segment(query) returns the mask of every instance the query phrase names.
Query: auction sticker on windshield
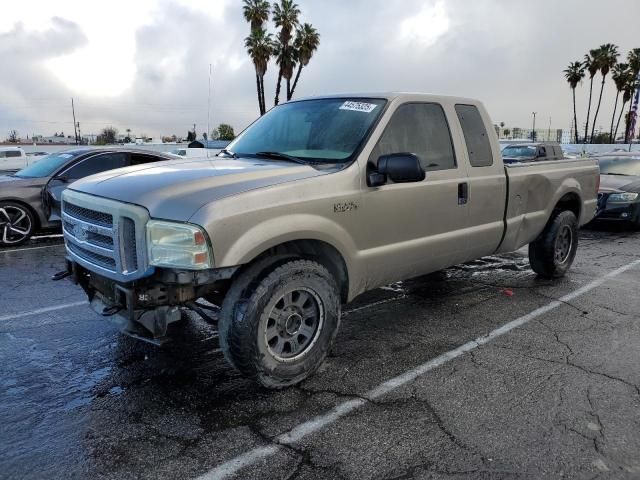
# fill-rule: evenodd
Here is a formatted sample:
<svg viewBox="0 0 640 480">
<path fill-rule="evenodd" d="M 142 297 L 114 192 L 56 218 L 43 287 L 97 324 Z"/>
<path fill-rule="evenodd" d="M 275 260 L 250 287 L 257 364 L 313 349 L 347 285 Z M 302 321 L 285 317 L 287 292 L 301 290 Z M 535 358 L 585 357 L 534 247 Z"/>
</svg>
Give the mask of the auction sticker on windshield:
<svg viewBox="0 0 640 480">
<path fill-rule="evenodd" d="M 345 101 L 342 106 L 339 107 L 340 110 L 347 110 L 363 112 L 368 113 L 372 112 L 377 106 L 376 104 L 367 103 L 363 102 L 349 101 Z"/>
</svg>

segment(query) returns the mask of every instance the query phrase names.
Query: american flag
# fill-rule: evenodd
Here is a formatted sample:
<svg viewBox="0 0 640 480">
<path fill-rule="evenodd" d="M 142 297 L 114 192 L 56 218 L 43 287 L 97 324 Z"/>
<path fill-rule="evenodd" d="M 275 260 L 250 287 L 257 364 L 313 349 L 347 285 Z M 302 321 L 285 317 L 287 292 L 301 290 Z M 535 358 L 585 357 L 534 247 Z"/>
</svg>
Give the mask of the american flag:
<svg viewBox="0 0 640 480">
<path fill-rule="evenodd" d="M 628 135 L 629 141 L 632 142 L 634 137 L 636 125 L 637 116 L 640 98 L 640 72 L 636 80 L 636 85 L 635 94 L 632 103 L 630 114 Z"/>
</svg>

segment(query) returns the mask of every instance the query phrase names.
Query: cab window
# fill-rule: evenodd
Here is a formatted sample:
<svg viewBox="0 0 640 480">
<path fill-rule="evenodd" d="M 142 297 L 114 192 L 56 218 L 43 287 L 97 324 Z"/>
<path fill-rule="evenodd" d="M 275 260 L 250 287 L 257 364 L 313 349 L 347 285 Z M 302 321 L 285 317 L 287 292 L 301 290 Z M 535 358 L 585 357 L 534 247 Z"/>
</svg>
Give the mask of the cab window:
<svg viewBox="0 0 640 480">
<path fill-rule="evenodd" d="M 456 161 L 449 128 L 446 117 L 441 105 L 433 103 L 409 103 L 401 106 L 396 110 L 370 157 L 370 162 L 376 165 L 379 156 L 395 153 L 411 153 L 416 155 L 420 160 L 422 166 L 425 171 L 432 171 L 456 168 Z"/>
<path fill-rule="evenodd" d="M 455 107 L 460 124 L 462 128 L 471 166 L 474 167 L 484 167 L 493 165 L 493 158 L 491 148 L 491 144 L 483 120 L 477 107 L 472 105 L 457 104 Z"/>
</svg>

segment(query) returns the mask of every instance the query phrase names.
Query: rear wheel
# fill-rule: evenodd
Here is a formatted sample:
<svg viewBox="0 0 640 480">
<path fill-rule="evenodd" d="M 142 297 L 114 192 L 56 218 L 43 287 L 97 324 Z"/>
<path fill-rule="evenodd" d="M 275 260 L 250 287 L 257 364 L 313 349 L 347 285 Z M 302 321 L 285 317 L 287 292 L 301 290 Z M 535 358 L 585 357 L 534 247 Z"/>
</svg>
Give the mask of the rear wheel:
<svg viewBox="0 0 640 480">
<path fill-rule="evenodd" d="M 35 220 L 29 208 L 18 203 L 10 202 L 0 202 L 0 246 L 12 246 L 19 245 L 27 241 L 32 235 L 35 228 Z"/>
<path fill-rule="evenodd" d="M 578 222 L 574 213 L 570 211 L 560 211 L 555 213 L 537 239 L 529 245 L 529 258 L 532 269 L 539 275 L 546 278 L 558 278 L 564 276 L 571 266 L 576 254 L 578 243 Z"/>
<path fill-rule="evenodd" d="M 296 384 L 313 374 L 325 359 L 337 332 L 340 320 L 340 299 L 336 282 L 328 271 L 316 262 L 305 260 L 289 260 L 281 265 L 268 269 L 250 281 L 239 277 L 236 290 L 233 285 L 223 303 L 219 326 L 220 344 L 227 360 L 245 375 L 255 380 L 265 387 L 275 389 Z"/>
</svg>

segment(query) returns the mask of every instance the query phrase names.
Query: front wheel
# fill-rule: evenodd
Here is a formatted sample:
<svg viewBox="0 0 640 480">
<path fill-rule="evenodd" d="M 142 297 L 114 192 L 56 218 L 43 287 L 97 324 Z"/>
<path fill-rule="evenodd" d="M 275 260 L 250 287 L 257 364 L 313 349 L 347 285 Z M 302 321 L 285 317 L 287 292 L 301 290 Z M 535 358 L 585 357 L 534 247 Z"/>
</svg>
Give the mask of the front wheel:
<svg viewBox="0 0 640 480">
<path fill-rule="evenodd" d="M 315 262 L 307 260 L 291 260 L 248 280 L 240 277 L 227 294 L 222 307 L 219 326 L 220 345 L 227 360 L 242 373 L 267 388 L 275 389 L 297 384 L 314 373 L 324 360 L 335 338 L 340 322 L 340 298 L 336 282 L 326 268 Z M 249 268 L 246 273 L 251 274 L 253 269 Z"/>
<path fill-rule="evenodd" d="M 561 211 L 554 214 L 547 224 L 545 228 L 535 241 L 529 244 L 529 259 L 532 269 L 540 276 L 546 278 L 559 278 L 565 275 L 574 261 L 578 245 L 578 222 L 574 213 L 570 211 Z"/>
<path fill-rule="evenodd" d="M 10 202 L 0 202 L 0 246 L 16 246 L 24 243 L 31 237 L 35 228 L 35 220 L 33 215 L 27 207 L 18 203 Z"/>
</svg>

